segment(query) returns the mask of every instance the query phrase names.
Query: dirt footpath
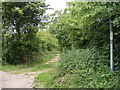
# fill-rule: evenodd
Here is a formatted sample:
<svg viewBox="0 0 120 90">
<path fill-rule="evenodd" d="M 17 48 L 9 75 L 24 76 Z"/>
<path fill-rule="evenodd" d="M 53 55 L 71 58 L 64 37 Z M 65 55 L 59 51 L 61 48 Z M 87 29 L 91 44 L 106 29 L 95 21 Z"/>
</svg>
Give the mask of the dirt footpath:
<svg viewBox="0 0 120 90">
<path fill-rule="evenodd" d="M 0 89 L 3 88 L 32 88 L 33 80 L 34 82 L 34 77 L 32 76 L 24 76 L 18 75 L 10 74 L 6 72 L 0 71 L 0 76 L 1 74 L 0 79 Z"/>
<path fill-rule="evenodd" d="M 51 69 L 47 69 L 45 70 L 34 72 L 25 73 L 21 74 L 16 74 L 18 75 L 7 73 L 9 72 L 0 71 L 0 90 L 3 88 L 33 88 L 34 78 L 36 76 L 39 74 L 47 71 Z M 57 61 L 59 57 L 59 55 L 57 56 L 53 59 L 45 63 L 46 64 L 47 64 Z M 42 85 L 41 86 L 42 88 Z"/>
<path fill-rule="evenodd" d="M 59 56 L 58 54 L 55 58 L 45 63 L 46 64 L 47 64 L 58 61 Z"/>
</svg>

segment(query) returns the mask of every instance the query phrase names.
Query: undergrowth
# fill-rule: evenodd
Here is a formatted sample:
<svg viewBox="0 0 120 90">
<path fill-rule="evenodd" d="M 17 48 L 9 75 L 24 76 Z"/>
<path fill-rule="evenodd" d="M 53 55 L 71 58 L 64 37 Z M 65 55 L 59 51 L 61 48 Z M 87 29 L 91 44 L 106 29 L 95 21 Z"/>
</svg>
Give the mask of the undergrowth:
<svg viewBox="0 0 120 90">
<path fill-rule="evenodd" d="M 61 54 L 59 61 L 59 63 L 56 69 L 40 74 L 36 79 L 36 82 L 42 82 L 43 86 L 46 88 L 117 88 L 119 87 L 118 82 L 118 71 L 111 72 L 109 66 L 109 60 L 106 58 L 109 56 L 104 56 L 104 55 L 99 53 L 98 51 L 86 49 L 72 49 L 74 50 L 63 52 L 65 53 Z"/>
</svg>

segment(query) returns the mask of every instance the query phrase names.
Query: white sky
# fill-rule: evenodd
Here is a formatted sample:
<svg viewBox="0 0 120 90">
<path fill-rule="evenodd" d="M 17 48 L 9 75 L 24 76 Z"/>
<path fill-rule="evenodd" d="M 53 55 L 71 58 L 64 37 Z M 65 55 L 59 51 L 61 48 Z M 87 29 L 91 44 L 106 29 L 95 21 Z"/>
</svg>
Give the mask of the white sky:
<svg viewBox="0 0 120 90">
<path fill-rule="evenodd" d="M 51 5 L 48 7 L 53 8 L 56 10 L 60 10 L 65 8 L 66 6 L 66 2 L 73 1 L 75 0 L 46 0 L 46 2 L 45 0 L 46 4 L 50 4 Z M 49 10 L 45 13 L 50 14 L 54 12 L 54 10 Z"/>
</svg>

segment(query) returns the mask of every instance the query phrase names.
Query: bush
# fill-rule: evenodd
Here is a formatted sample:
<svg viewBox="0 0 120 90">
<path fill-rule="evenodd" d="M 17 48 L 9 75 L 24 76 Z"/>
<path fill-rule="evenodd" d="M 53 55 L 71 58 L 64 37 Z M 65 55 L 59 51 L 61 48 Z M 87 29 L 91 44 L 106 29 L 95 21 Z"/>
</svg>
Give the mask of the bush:
<svg viewBox="0 0 120 90">
<path fill-rule="evenodd" d="M 86 49 L 72 49 L 74 50 L 63 52 L 65 53 L 61 54 L 59 61 L 58 72 L 55 77 L 59 84 L 63 87 L 67 87 L 78 88 L 76 87 L 83 88 L 117 88 L 118 86 L 118 76 L 117 71 L 111 72 L 109 66 L 108 62 L 109 60 L 105 57 L 108 57 L 101 54 L 96 50 L 98 49 L 90 49 L 92 50 Z"/>
<path fill-rule="evenodd" d="M 86 68 L 93 67 L 93 70 L 96 71 L 100 69 L 102 69 L 103 65 L 105 67 L 107 67 L 108 63 L 109 60 L 105 59 L 108 57 L 106 55 L 106 57 L 102 55 L 96 51 L 94 50 L 96 49 L 90 49 L 92 50 L 86 49 L 72 49 L 74 50 L 63 52 L 65 53 L 61 54 L 59 62 L 60 62 L 59 67 L 63 73 L 64 70 L 66 73 L 71 71 L 74 70 L 84 70 Z"/>
</svg>

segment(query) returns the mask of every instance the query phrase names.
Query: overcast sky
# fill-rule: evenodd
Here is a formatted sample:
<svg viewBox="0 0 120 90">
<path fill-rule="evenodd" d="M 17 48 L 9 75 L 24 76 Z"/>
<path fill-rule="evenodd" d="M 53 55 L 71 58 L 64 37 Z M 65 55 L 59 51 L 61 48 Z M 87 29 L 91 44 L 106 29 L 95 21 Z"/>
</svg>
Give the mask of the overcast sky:
<svg viewBox="0 0 120 90">
<path fill-rule="evenodd" d="M 50 4 L 50 7 L 55 9 L 56 10 L 60 10 L 65 8 L 66 6 L 66 2 L 73 1 L 75 0 L 46 0 L 46 2 L 45 0 L 46 4 Z M 49 10 L 45 13 L 50 14 L 54 12 L 54 10 Z"/>
</svg>

